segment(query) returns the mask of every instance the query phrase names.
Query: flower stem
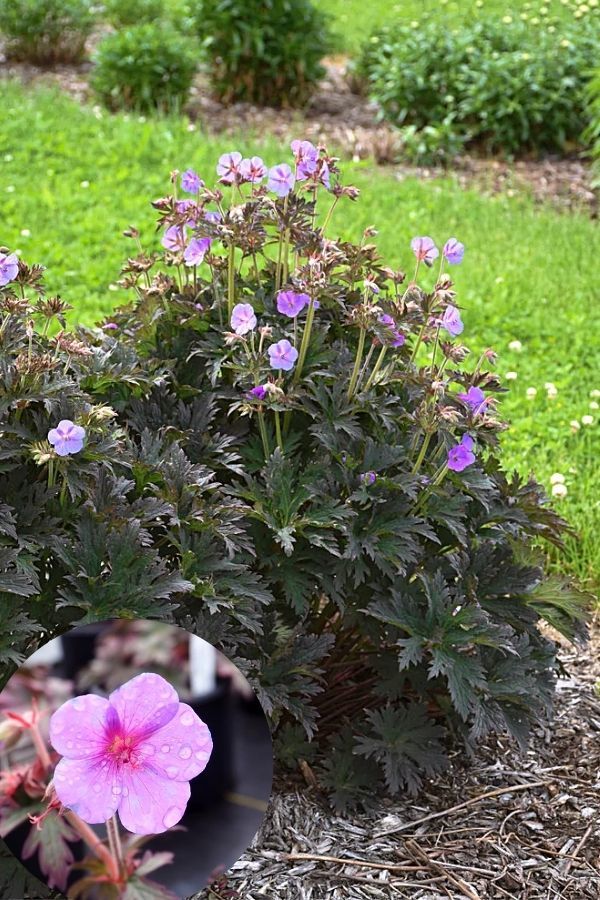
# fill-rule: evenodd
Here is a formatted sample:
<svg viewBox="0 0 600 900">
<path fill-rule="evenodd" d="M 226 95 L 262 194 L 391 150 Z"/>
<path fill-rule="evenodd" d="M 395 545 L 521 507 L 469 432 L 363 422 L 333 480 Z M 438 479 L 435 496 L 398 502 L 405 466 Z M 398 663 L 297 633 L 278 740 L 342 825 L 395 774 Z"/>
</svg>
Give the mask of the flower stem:
<svg viewBox="0 0 600 900">
<path fill-rule="evenodd" d="M 276 269 L 276 281 L 275 286 L 277 292 L 280 289 L 282 281 L 282 263 L 283 247 L 285 243 L 287 251 L 288 229 L 284 229 L 284 238 L 282 242 L 282 235 L 279 235 L 277 264 Z M 288 194 L 285 195 L 283 207 L 283 217 L 285 217 L 287 213 L 288 201 Z"/>
<path fill-rule="evenodd" d="M 265 457 L 265 461 L 267 461 L 271 455 L 267 431 L 265 421 L 264 414 L 261 408 L 258 411 L 258 418 L 259 428 L 261 436 Z"/>
<path fill-rule="evenodd" d="M 360 330 L 357 351 L 353 371 L 351 377 L 347 395 L 349 401 L 352 397 L 355 390 L 362 361 L 363 354 L 366 336 L 366 330 L 362 327 Z"/>
<path fill-rule="evenodd" d="M 299 357 L 293 379 L 293 384 L 297 384 L 301 376 L 308 348 L 314 317 L 314 304 L 312 298 L 311 299 L 309 305 L 299 353 Z"/>
<path fill-rule="evenodd" d="M 88 846 L 104 863 L 111 878 L 117 883 L 120 879 L 120 874 L 117 860 L 89 825 L 82 820 L 76 813 L 69 809 L 65 809 L 63 814 L 66 819 L 77 832 Z"/>
<path fill-rule="evenodd" d="M 412 470 L 412 474 L 415 474 L 419 471 L 429 445 L 431 438 L 431 433 L 426 434 L 421 447 L 419 454 Z"/>
<path fill-rule="evenodd" d="M 124 872 L 124 864 L 123 853 L 118 822 L 115 814 L 106 822 L 107 834 L 111 855 L 116 864 L 117 870 L 120 878 Z"/>
<path fill-rule="evenodd" d="M 277 443 L 279 448 L 283 453 L 283 442 L 282 437 L 280 416 L 279 411 L 275 409 L 275 425 L 276 429 Z"/>
<path fill-rule="evenodd" d="M 383 345 L 377 358 L 375 364 L 371 373 L 365 385 L 363 390 L 366 391 L 370 388 L 385 358 L 388 349 L 387 345 Z"/>
<path fill-rule="evenodd" d="M 421 343 L 426 329 L 427 322 L 426 319 L 421 328 L 411 355 L 410 361 L 414 362 L 416 355 Z"/>
<path fill-rule="evenodd" d="M 52 765 L 50 755 L 45 742 L 41 735 L 38 725 L 34 723 L 30 728 L 31 738 L 40 761 L 46 770 L 50 769 Z"/>
<path fill-rule="evenodd" d="M 230 318 L 233 311 L 235 299 L 235 247 L 232 242 L 229 248 L 228 265 L 228 313 Z"/>
</svg>

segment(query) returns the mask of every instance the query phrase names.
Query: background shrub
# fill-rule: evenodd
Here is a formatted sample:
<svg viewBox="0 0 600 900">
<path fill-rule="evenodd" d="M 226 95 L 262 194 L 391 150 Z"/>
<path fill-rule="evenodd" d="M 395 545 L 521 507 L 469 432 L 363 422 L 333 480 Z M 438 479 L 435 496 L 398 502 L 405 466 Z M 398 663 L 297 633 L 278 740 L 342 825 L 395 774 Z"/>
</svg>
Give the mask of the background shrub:
<svg viewBox="0 0 600 900">
<path fill-rule="evenodd" d="M 162 19 L 165 15 L 165 0 L 104 0 L 104 10 L 108 21 L 116 28 L 145 24 Z"/>
<path fill-rule="evenodd" d="M 86 40 L 91 31 L 94 19 L 91 10 L 91 0 L 0 0 L 0 29 L 6 41 L 6 53 L 10 58 L 39 65 L 52 65 L 58 63 L 75 63 L 80 61 L 84 54 Z"/>
<path fill-rule="evenodd" d="M 600 30 L 595 22 L 568 24 L 539 29 L 518 21 L 507 23 L 485 18 L 473 24 L 451 28 L 442 20 L 427 21 L 417 27 L 407 24 L 389 26 L 374 34 L 365 45 L 359 69 L 366 81 L 368 91 L 380 105 L 384 116 L 397 125 L 411 125 L 419 129 L 444 124 L 468 141 L 511 154 L 528 151 L 566 151 L 580 144 L 586 121 L 585 87 L 595 58 Z"/>
<path fill-rule="evenodd" d="M 204 42 L 212 87 L 216 95 L 226 103 L 244 101 L 267 106 L 300 106 L 307 101 L 316 83 L 324 73 L 320 61 L 330 47 L 329 29 L 323 13 L 308 0 L 204 0 L 198 7 L 197 28 Z"/>
<path fill-rule="evenodd" d="M 128 28 L 110 35 L 102 41 L 97 50 L 91 81 L 93 87 L 104 103 L 111 109 L 131 109 L 141 111 L 159 110 L 164 112 L 176 110 L 185 104 L 192 84 L 198 61 L 198 51 L 191 39 L 172 30 L 167 30 L 159 23 L 147 23 Z"/>
<path fill-rule="evenodd" d="M 597 68 L 594 72 L 588 86 L 587 98 L 588 102 L 589 124 L 586 133 L 586 138 L 592 149 L 592 156 L 594 164 L 594 184 L 596 187 L 600 186 L 600 69 Z"/>
</svg>

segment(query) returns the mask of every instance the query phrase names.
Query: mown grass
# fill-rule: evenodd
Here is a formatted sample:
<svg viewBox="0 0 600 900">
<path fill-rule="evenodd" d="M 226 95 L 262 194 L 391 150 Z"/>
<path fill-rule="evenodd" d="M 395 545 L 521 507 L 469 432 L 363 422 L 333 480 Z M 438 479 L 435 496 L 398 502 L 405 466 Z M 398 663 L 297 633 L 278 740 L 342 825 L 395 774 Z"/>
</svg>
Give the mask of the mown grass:
<svg viewBox="0 0 600 900">
<path fill-rule="evenodd" d="M 489 16 L 523 18 L 534 29 L 554 20 L 565 21 L 592 16 L 600 16 L 597 0 L 592 0 L 591 4 L 582 0 L 535 0 L 516 0 L 511 5 L 502 0 L 425 0 L 403 0 L 396 2 L 385 0 L 369 0 L 368 6 L 361 0 L 321 0 L 319 6 L 328 14 L 337 48 L 355 54 L 366 39 L 375 29 L 401 21 L 421 23 L 432 18 L 444 18 L 450 28 L 458 27 L 466 21 Z"/>
<path fill-rule="evenodd" d="M 452 234 L 468 245 L 464 264 L 454 269 L 460 299 L 465 308 L 465 342 L 477 352 L 489 346 L 499 351 L 498 372 L 516 371 L 517 377 L 502 401 L 502 413 L 513 425 L 503 438 L 507 466 L 535 472 L 549 488 L 552 472 L 563 473 L 569 493 L 559 507 L 581 532 L 579 540 L 571 542 L 565 565 L 589 583 L 597 582 L 600 565 L 600 526 L 599 411 L 590 409 L 590 391 L 600 389 L 600 334 L 596 320 L 598 296 L 596 260 L 599 227 L 585 216 L 536 209 L 527 198 L 487 198 L 461 188 L 451 180 L 422 183 L 415 179 L 399 181 L 391 173 L 368 164 L 346 165 L 344 174 L 363 190 L 359 203 L 341 205 L 332 218 L 331 231 L 356 239 L 367 225 L 377 225 L 379 249 L 392 265 L 411 266 L 409 243 L 414 234 L 430 234 L 440 242 Z M 5 119 L 0 140 L 2 216 L 1 244 L 22 250 L 23 258 L 48 265 L 47 286 L 75 305 L 70 321 L 92 324 L 126 297 L 115 285 L 121 263 L 132 248 L 121 232 L 132 223 L 142 230 L 145 244 L 157 241 L 154 230 L 155 215 L 148 200 L 167 192 L 169 171 L 193 165 L 210 180 L 218 154 L 234 147 L 261 152 L 273 164 L 286 156 L 287 149 L 247 137 L 234 143 L 191 132 L 185 119 L 145 121 L 100 113 L 49 92 L 28 93 L 18 86 L 6 84 L 0 90 Z M 573 434 L 569 421 L 592 414 L 594 423 Z M 554 382 L 559 392 L 554 400 L 546 399 L 545 382 Z M 514 339 L 523 342 L 521 354 L 507 348 Z M 526 388 L 537 387 L 536 400 L 526 399 Z"/>
</svg>

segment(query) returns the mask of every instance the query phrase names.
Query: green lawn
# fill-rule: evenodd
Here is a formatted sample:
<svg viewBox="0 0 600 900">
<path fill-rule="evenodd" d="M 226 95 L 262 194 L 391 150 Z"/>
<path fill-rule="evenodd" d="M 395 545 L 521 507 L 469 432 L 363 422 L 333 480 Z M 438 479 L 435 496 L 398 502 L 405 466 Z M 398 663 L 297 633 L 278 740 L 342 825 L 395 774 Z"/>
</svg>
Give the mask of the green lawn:
<svg viewBox="0 0 600 900">
<path fill-rule="evenodd" d="M 377 225 L 379 246 L 391 264 L 411 266 L 409 242 L 414 234 L 429 234 L 441 241 L 453 234 L 468 245 L 464 264 L 454 269 L 466 326 L 464 340 L 477 351 L 489 345 L 499 351 L 498 372 L 517 372 L 501 409 L 513 426 L 504 438 L 507 465 L 536 472 L 547 485 L 553 471 L 564 474 L 569 494 L 559 505 L 580 530 L 581 538 L 571 546 L 566 565 L 588 581 L 597 579 L 600 568 L 600 526 L 599 411 L 589 409 L 591 390 L 600 390 L 600 331 L 597 326 L 597 268 L 598 225 L 583 216 L 536 210 L 526 198 L 487 198 L 461 188 L 451 180 L 423 183 L 416 180 L 397 181 L 391 172 L 368 164 L 346 165 L 346 173 L 364 192 L 358 204 L 341 206 L 331 228 L 349 238 L 359 236 L 365 225 Z M 146 243 L 156 240 L 150 199 L 167 191 L 169 170 L 194 165 L 209 181 L 219 154 L 235 147 L 237 143 L 205 137 L 181 119 L 147 121 L 96 113 L 54 93 L 27 93 L 13 85 L 0 87 L 5 120 L 0 138 L 0 195 L 3 199 L 1 243 L 21 250 L 25 259 L 48 265 L 48 287 L 75 305 L 72 321 L 91 324 L 126 296 L 115 287 L 121 263 L 132 246 L 120 233 L 131 223 L 142 229 Z M 278 162 L 288 151 L 245 137 L 236 147 L 263 153 L 270 163 Z M 595 422 L 573 434 L 569 422 L 589 413 Z M 545 382 L 554 382 L 559 392 L 554 400 L 546 399 Z M 507 348 L 512 340 L 522 341 L 522 353 Z M 526 399 L 526 388 L 537 387 L 536 400 Z"/>
<path fill-rule="evenodd" d="M 500 18 L 508 15 L 516 18 L 522 15 L 534 29 L 553 19 L 565 20 L 592 15 L 597 17 L 600 12 L 598 0 L 551 0 L 532 2 L 521 0 L 509 4 L 502 0 L 416 0 L 402 0 L 398 2 L 387 0 L 369 0 L 367 7 L 362 0 L 321 0 L 319 6 L 329 15 L 338 48 L 355 53 L 368 35 L 377 28 L 397 21 L 422 22 L 433 17 L 446 19 L 450 28 L 484 15 L 497 14 Z"/>
</svg>

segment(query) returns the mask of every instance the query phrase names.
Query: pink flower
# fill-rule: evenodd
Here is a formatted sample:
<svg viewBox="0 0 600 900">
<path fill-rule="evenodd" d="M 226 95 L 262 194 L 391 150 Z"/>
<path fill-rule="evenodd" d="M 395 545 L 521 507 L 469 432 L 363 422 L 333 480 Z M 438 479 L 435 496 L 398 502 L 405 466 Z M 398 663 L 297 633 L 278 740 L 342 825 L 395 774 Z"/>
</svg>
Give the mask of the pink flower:
<svg viewBox="0 0 600 900">
<path fill-rule="evenodd" d="M 427 265 L 431 265 L 435 259 L 439 256 L 439 252 L 432 238 L 427 236 L 422 237 L 416 237 L 411 240 L 411 248 L 417 260 L 424 261 Z"/>
<path fill-rule="evenodd" d="M 48 432 L 48 441 L 54 448 L 58 456 L 65 456 L 75 454 L 81 451 L 86 433 L 84 428 L 75 424 L 69 420 L 61 420 L 56 427 Z"/>
<path fill-rule="evenodd" d="M 180 703 L 177 693 L 167 681 L 157 674 L 143 673 L 130 680 L 105 698 L 90 694 L 67 701 L 51 716 L 49 732 L 51 745 L 63 757 L 56 766 L 54 784 L 59 801 L 90 824 L 104 823 L 118 811 L 123 827 L 136 834 L 156 834 L 171 828 L 183 817 L 190 795 L 189 781 L 205 769 L 212 752 L 212 740 L 208 729 L 188 704 Z"/>
<path fill-rule="evenodd" d="M 181 187 L 185 192 L 195 194 L 199 192 L 200 188 L 204 186 L 204 182 L 200 178 L 198 174 L 194 170 L 190 168 L 183 173 L 181 177 Z"/>
<path fill-rule="evenodd" d="M 237 335 L 242 336 L 255 329 L 257 325 L 257 319 L 253 307 L 249 304 L 244 304 L 240 303 L 235 305 L 232 311 L 231 318 L 231 327 Z"/>
<path fill-rule="evenodd" d="M 267 173 L 267 169 L 262 159 L 257 156 L 250 157 L 252 158 L 243 159 L 240 165 L 240 173 L 243 180 L 252 183 L 259 183 L 263 180 Z"/>
<path fill-rule="evenodd" d="M 277 308 L 280 313 L 288 316 L 294 319 L 310 302 L 310 297 L 304 293 L 297 293 L 293 291 L 280 291 L 277 296 Z"/>
<path fill-rule="evenodd" d="M 296 161 L 296 177 L 298 181 L 304 180 L 316 172 L 319 159 L 319 151 L 310 141 L 304 140 L 295 140 L 291 142 L 291 148 Z"/>
<path fill-rule="evenodd" d="M 198 265 L 202 262 L 206 253 L 209 249 L 211 245 L 211 239 L 207 237 L 203 238 L 192 238 L 183 255 L 185 264 L 189 266 Z"/>
<path fill-rule="evenodd" d="M 174 253 L 179 253 L 184 251 L 186 246 L 186 226 L 179 226 L 175 225 L 168 228 L 162 238 L 161 242 L 162 246 Z"/>
<path fill-rule="evenodd" d="M 295 183 L 295 178 L 294 174 L 288 165 L 284 163 L 270 168 L 268 174 L 268 189 L 274 192 L 280 197 L 284 197 L 288 195 L 293 188 Z"/>
<path fill-rule="evenodd" d="M 221 155 L 217 165 L 216 170 L 222 182 L 229 184 L 233 183 L 239 179 L 240 175 L 240 165 L 242 161 L 242 154 L 236 151 Z"/>
<path fill-rule="evenodd" d="M 443 250 L 443 254 L 449 264 L 460 264 L 462 261 L 464 256 L 465 248 L 464 244 L 460 242 L 455 238 L 451 238 L 446 241 Z"/>
<path fill-rule="evenodd" d="M 441 320 L 439 320 L 442 327 L 452 336 L 457 336 L 462 333 L 464 329 L 464 325 L 461 319 L 460 313 L 458 309 L 452 305 L 448 305 Z"/>
<path fill-rule="evenodd" d="M 283 339 L 269 346 L 268 351 L 270 359 L 270 364 L 272 368 L 286 371 L 290 371 L 298 358 L 298 352 L 287 339 Z"/>
<path fill-rule="evenodd" d="M 4 286 L 15 279 L 17 277 L 19 265 L 18 262 L 18 257 L 14 254 L 7 255 L 7 254 L 0 253 L 0 286 Z"/>
</svg>

